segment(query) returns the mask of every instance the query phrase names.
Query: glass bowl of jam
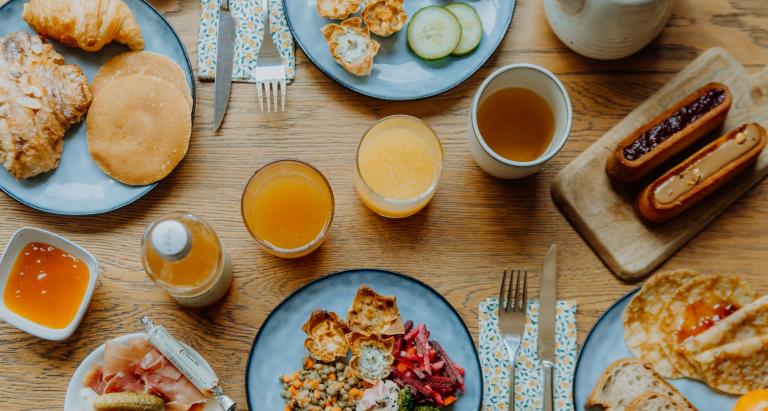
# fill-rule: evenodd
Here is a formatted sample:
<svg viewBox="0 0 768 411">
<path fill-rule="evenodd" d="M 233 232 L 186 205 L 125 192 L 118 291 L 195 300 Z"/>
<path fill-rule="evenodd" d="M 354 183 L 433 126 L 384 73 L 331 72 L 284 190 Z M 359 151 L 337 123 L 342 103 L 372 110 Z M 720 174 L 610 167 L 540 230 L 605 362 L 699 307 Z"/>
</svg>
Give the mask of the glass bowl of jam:
<svg viewBox="0 0 768 411">
<path fill-rule="evenodd" d="M 99 272 L 97 261 L 93 255 L 78 245 L 62 237 L 44 230 L 35 228 L 22 228 L 13 235 L 0 260 L 0 284 L 2 292 L 0 299 L 0 318 L 19 329 L 43 339 L 59 341 L 71 336 L 81 321 L 90 302 Z"/>
</svg>

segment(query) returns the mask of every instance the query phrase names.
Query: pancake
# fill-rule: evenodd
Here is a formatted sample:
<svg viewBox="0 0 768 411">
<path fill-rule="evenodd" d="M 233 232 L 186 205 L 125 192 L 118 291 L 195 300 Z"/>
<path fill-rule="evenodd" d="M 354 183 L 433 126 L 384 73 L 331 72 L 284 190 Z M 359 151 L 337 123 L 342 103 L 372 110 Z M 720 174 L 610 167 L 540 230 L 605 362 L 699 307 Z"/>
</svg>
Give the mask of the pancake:
<svg viewBox="0 0 768 411">
<path fill-rule="evenodd" d="M 95 76 L 90 86 L 94 97 L 112 80 L 134 74 L 143 74 L 157 77 L 168 82 L 178 89 L 185 98 L 191 109 L 193 103 L 186 75 L 180 66 L 164 55 L 145 51 L 129 51 L 114 56 L 101 67 Z"/>
<path fill-rule="evenodd" d="M 758 388 L 768 388 L 768 375 L 765 371 L 768 362 L 768 294 L 745 306 L 700 335 L 688 339 L 683 346 L 683 353 L 690 362 L 694 364 L 709 386 L 733 394 L 741 394 Z"/>
<path fill-rule="evenodd" d="M 191 131 L 190 109 L 183 95 L 170 83 L 154 76 L 135 74 L 111 80 L 94 99 L 86 120 L 88 147 L 92 156 L 102 171 L 116 180 L 129 185 L 144 185 L 153 183 L 167 176 L 186 155 Z"/>
<path fill-rule="evenodd" d="M 699 380 L 703 380 L 696 367 L 687 360 L 681 348 L 687 339 L 706 331 L 705 327 L 725 318 L 736 310 L 749 304 L 756 298 L 755 294 L 745 282 L 736 276 L 707 275 L 695 278 L 680 286 L 671 297 L 662 312 L 661 326 L 663 338 L 662 347 L 669 360 L 683 376 Z"/>
<path fill-rule="evenodd" d="M 677 378 L 681 376 L 667 356 L 662 348 L 664 337 L 661 327 L 661 315 L 665 305 L 672 297 L 677 289 L 687 282 L 699 276 L 697 272 L 686 270 L 676 270 L 657 274 L 650 278 L 633 298 L 623 313 L 624 335 L 626 343 L 633 355 L 650 365 L 661 375 L 668 378 Z"/>
</svg>

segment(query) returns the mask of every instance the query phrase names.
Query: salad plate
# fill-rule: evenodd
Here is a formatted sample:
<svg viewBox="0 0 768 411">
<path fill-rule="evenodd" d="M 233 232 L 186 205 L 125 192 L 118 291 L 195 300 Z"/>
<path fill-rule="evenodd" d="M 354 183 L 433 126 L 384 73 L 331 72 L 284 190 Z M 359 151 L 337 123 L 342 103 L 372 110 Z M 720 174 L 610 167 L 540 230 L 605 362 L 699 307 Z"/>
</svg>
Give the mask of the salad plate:
<svg viewBox="0 0 768 411">
<path fill-rule="evenodd" d="M 63 215 L 94 215 L 116 210 L 137 200 L 156 187 L 157 183 L 147 185 L 131 186 L 120 183 L 101 171 L 88 150 L 85 124 L 84 120 L 70 127 L 64 138 L 64 148 L 58 168 L 50 172 L 22 181 L 16 180 L 5 168 L 0 168 L 0 189 L 12 198 L 32 208 L 49 213 Z M 144 0 L 124 0 L 137 20 L 145 40 L 145 50 L 166 56 L 179 65 L 187 80 L 194 107 L 195 89 L 191 65 L 183 45 L 177 34 L 163 16 Z M 102 65 L 118 54 L 130 50 L 125 46 L 114 44 L 107 45 L 102 50 L 92 53 L 64 45 L 52 39 L 47 39 L 57 52 L 63 56 L 67 64 L 77 64 L 91 82 Z M 0 36 L 22 30 L 31 33 L 36 33 L 21 17 L 26 0 L 11 0 L 0 7 Z"/>
<path fill-rule="evenodd" d="M 475 10 L 482 23 L 482 37 L 476 49 L 465 56 L 451 56 L 433 61 L 420 59 L 409 47 L 407 39 L 407 27 L 416 12 L 426 7 L 435 5 L 442 6 L 448 3 L 435 0 L 407 0 L 404 6 L 408 16 L 405 28 L 389 37 L 370 36 L 382 46 L 374 58 L 372 71 L 369 76 L 357 76 L 346 71 L 334 61 L 321 31 L 325 25 L 342 21 L 323 18 L 318 15 L 316 0 L 284 0 L 283 5 L 288 24 L 297 43 L 310 60 L 324 73 L 342 85 L 358 93 L 372 97 L 387 100 L 411 100 L 425 98 L 445 92 L 459 85 L 473 74 L 491 57 L 502 41 L 510 27 L 517 0 L 466 1 Z"/>
<path fill-rule="evenodd" d="M 481 408 L 483 385 L 479 358 L 470 333 L 459 315 L 443 297 L 427 285 L 413 278 L 394 272 L 369 269 L 361 269 L 334 273 L 314 281 L 298 289 L 275 308 L 265 321 L 254 339 L 246 370 L 246 388 L 249 409 L 263 410 L 284 409 L 286 405 L 282 391 L 281 379 L 299 369 L 308 353 L 304 346 L 307 335 L 302 329 L 309 318 L 322 310 L 345 317 L 362 286 L 367 286 L 382 295 L 395 297 L 403 321 L 412 321 L 415 328 L 422 324 L 429 328 L 429 340 L 438 342 L 451 359 L 463 369 L 464 392 L 457 395 L 455 400 L 448 409 L 456 411 L 475 411 Z M 344 367 L 337 363 L 337 370 Z"/>
<path fill-rule="evenodd" d="M 573 384 L 575 407 L 576 411 L 585 411 L 585 403 L 604 372 L 614 361 L 633 356 L 624 340 L 623 312 L 639 289 L 631 292 L 614 303 L 595 324 L 586 339 L 578 357 Z M 695 406 L 701 410 L 731 410 L 736 402 L 736 397 L 716 392 L 703 383 L 688 379 L 683 378 L 667 380 L 671 384 Z"/>
</svg>

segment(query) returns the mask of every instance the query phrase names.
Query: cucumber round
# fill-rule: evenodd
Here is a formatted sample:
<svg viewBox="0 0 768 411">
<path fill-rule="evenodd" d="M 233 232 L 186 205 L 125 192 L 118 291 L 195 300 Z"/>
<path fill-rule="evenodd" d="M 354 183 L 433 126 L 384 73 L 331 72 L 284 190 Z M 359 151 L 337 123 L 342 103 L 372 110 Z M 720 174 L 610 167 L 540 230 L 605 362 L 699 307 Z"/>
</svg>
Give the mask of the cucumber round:
<svg viewBox="0 0 768 411">
<path fill-rule="evenodd" d="M 407 29 L 407 37 L 408 45 L 416 55 L 425 60 L 437 60 L 450 55 L 460 43 L 462 35 L 461 25 L 455 14 L 442 6 L 428 6 L 417 11 L 412 17 Z"/>
<path fill-rule="evenodd" d="M 444 7 L 455 14 L 462 28 L 462 36 L 460 42 L 451 54 L 458 56 L 462 56 L 470 53 L 476 49 L 480 43 L 483 35 L 483 28 L 481 19 L 473 7 L 465 3 L 450 3 Z"/>
</svg>

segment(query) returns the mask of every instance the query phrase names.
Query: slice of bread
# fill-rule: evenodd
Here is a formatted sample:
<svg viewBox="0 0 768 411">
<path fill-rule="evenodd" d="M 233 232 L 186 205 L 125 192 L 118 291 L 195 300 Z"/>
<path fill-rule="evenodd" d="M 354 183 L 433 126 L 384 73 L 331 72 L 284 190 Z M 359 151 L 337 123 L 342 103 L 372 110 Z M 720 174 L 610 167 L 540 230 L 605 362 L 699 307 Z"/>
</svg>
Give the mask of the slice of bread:
<svg viewBox="0 0 768 411">
<path fill-rule="evenodd" d="M 678 403 L 675 399 L 667 395 L 661 393 L 650 391 L 648 391 L 636 398 L 626 407 L 626 411 L 686 411 L 687 407 L 683 404 Z"/>
<path fill-rule="evenodd" d="M 621 411 L 629 411 L 628 406 L 637 398 L 649 392 L 663 394 L 672 399 L 684 411 L 696 411 L 695 407 L 681 394 L 649 366 L 637 359 L 629 358 L 616 361 L 607 368 L 585 403 L 585 408 L 592 410 Z"/>
</svg>

